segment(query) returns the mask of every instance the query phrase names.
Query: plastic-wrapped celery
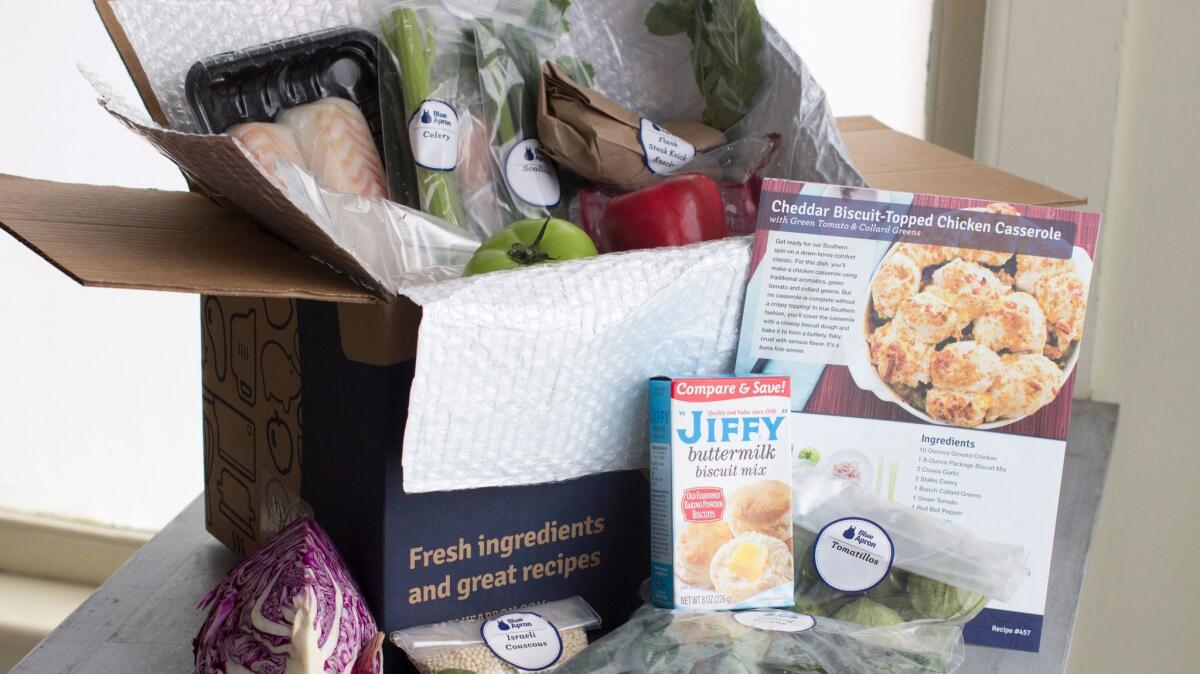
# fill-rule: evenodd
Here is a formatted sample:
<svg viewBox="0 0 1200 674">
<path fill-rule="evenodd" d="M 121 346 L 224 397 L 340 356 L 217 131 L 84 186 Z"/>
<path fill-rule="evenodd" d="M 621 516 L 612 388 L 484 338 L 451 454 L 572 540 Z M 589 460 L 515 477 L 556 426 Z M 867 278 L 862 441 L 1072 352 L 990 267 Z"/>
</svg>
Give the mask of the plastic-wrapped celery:
<svg viewBox="0 0 1200 674">
<path fill-rule="evenodd" d="M 421 208 L 427 212 L 485 236 L 505 225 L 496 214 L 494 189 L 480 122 L 481 103 L 476 70 L 474 35 L 470 20 L 451 14 L 439 0 L 409 0 L 389 6 L 380 25 L 382 35 L 400 64 L 405 111 L 421 196 Z"/>
</svg>

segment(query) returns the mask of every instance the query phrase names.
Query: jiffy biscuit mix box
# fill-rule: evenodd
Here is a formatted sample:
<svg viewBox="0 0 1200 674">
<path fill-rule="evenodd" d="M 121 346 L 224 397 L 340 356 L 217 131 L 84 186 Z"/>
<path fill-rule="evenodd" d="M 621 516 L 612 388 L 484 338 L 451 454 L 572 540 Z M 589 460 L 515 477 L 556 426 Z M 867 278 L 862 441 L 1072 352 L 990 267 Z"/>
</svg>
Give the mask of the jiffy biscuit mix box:
<svg viewBox="0 0 1200 674">
<path fill-rule="evenodd" d="M 794 604 L 791 505 L 790 380 L 781 376 L 748 377 L 656 378 L 649 382 L 652 556 L 651 598 L 654 603 L 665 608 L 737 609 L 763 607 L 790 607 Z"/>
</svg>

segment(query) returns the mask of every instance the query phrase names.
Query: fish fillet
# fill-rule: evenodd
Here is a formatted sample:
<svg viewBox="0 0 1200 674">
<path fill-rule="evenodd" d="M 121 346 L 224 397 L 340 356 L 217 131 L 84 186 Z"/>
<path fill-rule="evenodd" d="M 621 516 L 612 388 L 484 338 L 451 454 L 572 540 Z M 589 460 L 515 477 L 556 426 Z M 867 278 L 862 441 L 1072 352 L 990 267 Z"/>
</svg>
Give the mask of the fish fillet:
<svg viewBox="0 0 1200 674">
<path fill-rule="evenodd" d="M 284 190 L 284 185 L 275 169 L 276 161 L 283 161 L 305 169 L 306 165 L 295 136 L 291 130 L 279 124 L 259 122 L 251 122 L 235 125 L 225 132 L 239 141 L 244 151 L 276 186 Z"/>
<path fill-rule="evenodd" d="M 279 122 L 294 133 L 307 169 L 324 185 L 336 191 L 350 193 L 365 197 L 387 197 L 386 180 L 382 163 L 366 120 L 355 104 L 345 99 L 331 97 L 286 110 L 279 116 Z"/>
</svg>

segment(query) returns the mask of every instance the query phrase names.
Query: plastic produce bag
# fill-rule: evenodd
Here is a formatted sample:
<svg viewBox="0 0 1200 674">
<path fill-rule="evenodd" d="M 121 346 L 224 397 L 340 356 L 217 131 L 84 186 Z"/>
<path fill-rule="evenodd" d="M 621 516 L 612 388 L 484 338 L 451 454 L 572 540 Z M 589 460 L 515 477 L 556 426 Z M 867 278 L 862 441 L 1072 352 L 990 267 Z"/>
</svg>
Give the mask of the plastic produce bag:
<svg viewBox="0 0 1200 674">
<path fill-rule="evenodd" d="M 874 674 L 944 674 L 955 671 L 961 664 L 964 652 L 960 629 L 949 625 L 929 625 L 870 629 L 827 618 L 817 618 L 776 609 L 729 612 L 663 609 L 647 605 L 636 611 L 628 622 L 594 643 L 559 671 L 563 674 L 713 674 L 718 673 L 841 674 L 849 672 L 870 672 Z"/>
<path fill-rule="evenodd" d="M 482 110 L 475 54 L 474 35 L 470 18 L 449 1 L 433 0 L 407 0 L 386 6 L 378 25 L 383 37 L 399 64 L 404 102 L 403 121 L 407 125 L 420 196 L 421 210 L 487 237 L 505 224 L 498 216 L 489 158 L 487 131 L 481 120 Z M 400 117 L 396 110 L 390 112 L 394 119 Z"/>
<path fill-rule="evenodd" d="M 559 668 L 588 646 L 586 631 L 600 626 L 600 618 L 586 601 L 576 595 L 567 599 L 525 607 L 487 619 L 453 621 L 404 629 L 390 633 L 390 640 L 405 652 L 421 674 L 435 674 L 449 670 L 477 674 L 515 674 L 519 671 L 549 672 Z"/>
<path fill-rule="evenodd" d="M 1008 600 L 1027 575 L 1026 552 L 1021 546 L 983 540 L 963 528 L 878 496 L 853 481 L 808 467 L 797 466 L 793 475 L 794 547 L 796 558 L 796 610 L 872 626 L 883 626 L 915 621 L 943 621 L 966 622 L 978 614 L 990 599 Z"/>
<path fill-rule="evenodd" d="M 700 121 L 721 130 L 727 130 L 742 120 L 754 104 L 760 100 L 770 81 L 770 73 L 766 64 L 766 42 L 755 0 L 657 0 L 645 17 L 646 28 L 654 35 L 663 36 L 686 34 L 692 43 L 691 58 L 697 84 L 706 103 Z"/>
<path fill-rule="evenodd" d="M 542 0 L 500 0 L 493 7 L 480 8 L 474 27 L 484 119 L 487 126 L 499 202 L 509 222 L 523 218 L 537 218 L 565 213 L 566 198 L 576 183 L 572 176 L 560 174 L 541 150 L 537 129 L 537 101 L 542 63 L 552 61 L 585 84 L 592 81 L 596 72 L 591 64 L 571 52 L 569 26 L 563 14 L 569 4 Z"/>
</svg>

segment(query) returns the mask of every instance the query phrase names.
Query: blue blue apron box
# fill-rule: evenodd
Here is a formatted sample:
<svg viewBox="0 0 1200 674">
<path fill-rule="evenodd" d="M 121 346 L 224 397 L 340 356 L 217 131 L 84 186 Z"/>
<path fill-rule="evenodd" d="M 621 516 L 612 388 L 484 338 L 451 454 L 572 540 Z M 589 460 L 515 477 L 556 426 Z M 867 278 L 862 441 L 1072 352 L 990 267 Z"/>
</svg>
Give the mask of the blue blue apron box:
<svg viewBox="0 0 1200 674">
<path fill-rule="evenodd" d="M 495 612 L 515 606 L 579 595 L 589 601 L 609 627 L 620 624 L 639 603 L 638 587 L 649 575 L 649 495 L 647 478 L 639 471 L 614 472 L 553 484 L 407 495 L 402 489 L 401 457 L 409 390 L 413 376 L 418 308 L 402 299 L 385 306 L 207 296 L 202 299 L 206 521 L 210 533 L 243 555 L 264 540 L 299 507 L 310 507 L 345 559 L 384 631 Z M 389 670 L 405 666 L 399 653 L 389 648 Z"/>
</svg>

